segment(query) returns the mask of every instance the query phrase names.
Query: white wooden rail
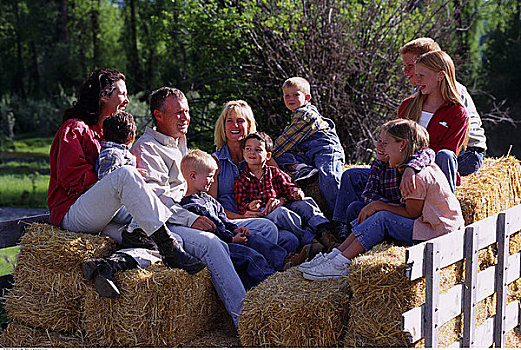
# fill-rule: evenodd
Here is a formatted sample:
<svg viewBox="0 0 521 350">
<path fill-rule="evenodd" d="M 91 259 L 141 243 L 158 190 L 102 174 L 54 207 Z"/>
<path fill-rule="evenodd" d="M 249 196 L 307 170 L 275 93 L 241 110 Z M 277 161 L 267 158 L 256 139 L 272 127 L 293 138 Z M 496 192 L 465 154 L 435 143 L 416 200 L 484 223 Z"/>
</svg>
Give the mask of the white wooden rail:
<svg viewBox="0 0 521 350">
<path fill-rule="evenodd" d="M 426 283 L 426 303 L 402 314 L 402 331 L 406 332 L 413 343 L 425 337 L 425 347 L 438 347 L 438 331 L 443 324 L 464 312 L 463 338 L 449 347 L 505 347 L 505 333 L 520 324 L 521 314 L 519 301 L 507 303 L 507 285 L 521 277 L 521 251 L 509 256 L 510 235 L 521 230 L 521 204 L 505 211 L 470 225 L 466 228 L 408 248 L 406 252 L 407 269 L 406 274 L 407 278 L 412 281 L 425 277 Z M 465 282 L 452 287 L 444 293 L 440 293 L 440 270 L 465 258 Z M 478 302 L 488 297 L 496 292 L 496 315 L 487 319 L 481 326 L 476 326 L 476 311 Z M 498 263 L 478 273 L 478 251 L 497 242 Z"/>
</svg>

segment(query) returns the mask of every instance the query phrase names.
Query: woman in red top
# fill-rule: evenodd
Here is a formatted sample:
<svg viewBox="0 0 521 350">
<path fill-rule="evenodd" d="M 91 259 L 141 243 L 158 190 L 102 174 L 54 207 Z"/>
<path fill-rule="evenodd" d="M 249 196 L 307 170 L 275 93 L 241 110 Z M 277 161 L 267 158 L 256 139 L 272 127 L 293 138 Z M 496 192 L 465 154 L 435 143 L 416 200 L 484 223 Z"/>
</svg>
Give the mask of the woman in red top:
<svg viewBox="0 0 521 350">
<path fill-rule="evenodd" d="M 108 69 L 99 69 L 92 72 L 80 89 L 78 99 L 73 107 L 65 111 L 62 125 L 57 132 L 51 146 L 50 155 L 50 180 L 47 198 L 51 223 L 71 231 L 94 233 L 101 232 L 124 205 L 141 228 L 131 232 L 123 231 L 122 238 L 124 247 L 158 248 L 167 266 L 182 268 L 193 274 L 205 267 L 203 263 L 183 251 L 178 242 L 173 238 L 164 224 L 172 214 L 169 210 L 146 184 L 143 178 L 135 167 L 125 165 L 112 172 L 99 181 L 95 171 L 95 165 L 101 146 L 103 120 L 118 110 L 123 110 L 128 103 L 127 92 L 124 75 L 116 70 Z M 94 279 L 94 287 L 102 296 L 114 298 L 120 295 L 119 291 L 112 281 L 114 271 L 135 267 L 136 263 L 131 256 L 124 253 L 117 253 L 108 258 L 88 260 L 81 266 L 86 279 Z"/>
<path fill-rule="evenodd" d="M 427 129 L 430 139 L 429 147 L 437 153 L 435 161 L 447 177 L 451 189 L 454 193 L 458 179 L 457 168 L 457 156 L 466 139 L 468 132 L 468 117 L 457 92 L 454 63 L 448 54 L 442 51 L 431 51 L 420 56 L 416 61 L 416 83 L 418 90 L 414 95 L 404 100 L 398 109 L 398 117 L 416 121 Z"/>
</svg>

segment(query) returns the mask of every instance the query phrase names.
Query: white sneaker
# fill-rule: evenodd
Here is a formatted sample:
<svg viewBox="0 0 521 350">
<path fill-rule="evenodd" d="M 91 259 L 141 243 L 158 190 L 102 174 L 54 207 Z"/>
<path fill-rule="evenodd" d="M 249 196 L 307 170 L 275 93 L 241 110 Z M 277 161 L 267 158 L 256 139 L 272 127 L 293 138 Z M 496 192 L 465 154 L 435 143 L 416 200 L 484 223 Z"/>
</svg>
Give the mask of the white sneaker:
<svg viewBox="0 0 521 350">
<path fill-rule="evenodd" d="M 327 256 L 328 255 L 321 252 L 320 251 L 312 260 L 303 263 L 298 266 L 298 270 L 302 272 L 306 272 L 309 269 L 321 263 L 326 260 L 328 260 Z"/>
<path fill-rule="evenodd" d="M 332 259 L 338 254 L 341 253 L 338 249 L 334 248 L 330 253 L 325 254 L 321 252 L 316 255 L 312 260 L 303 263 L 298 266 L 298 270 L 302 272 L 305 272 L 312 267 L 316 266 L 327 260 Z"/>
<path fill-rule="evenodd" d="M 332 260 L 328 259 L 320 264 L 313 267 L 307 270 L 303 273 L 303 277 L 310 280 L 325 280 L 335 278 L 339 278 L 345 276 L 347 276 L 350 263 L 344 263 L 340 265 L 335 264 Z"/>
<path fill-rule="evenodd" d="M 318 175 L 318 169 L 308 165 L 305 165 L 301 167 L 295 172 L 294 181 L 294 182 L 300 185 L 308 184 L 314 180 L 314 177 Z"/>
</svg>

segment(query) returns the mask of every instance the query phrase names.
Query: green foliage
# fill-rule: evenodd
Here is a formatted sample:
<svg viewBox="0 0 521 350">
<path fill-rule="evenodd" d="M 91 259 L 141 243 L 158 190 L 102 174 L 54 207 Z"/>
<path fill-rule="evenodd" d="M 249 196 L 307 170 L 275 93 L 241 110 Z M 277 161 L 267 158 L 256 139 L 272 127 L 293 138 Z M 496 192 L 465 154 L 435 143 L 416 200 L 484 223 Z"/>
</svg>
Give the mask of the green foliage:
<svg viewBox="0 0 521 350">
<path fill-rule="evenodd" d="M 5 174 L 3 171 L 0 177 L 0 206 L 38 208 L 47 208 L 46 198 L 50 175 L 41 175 L 37 172 L 29 174 Z"/>
</svg>

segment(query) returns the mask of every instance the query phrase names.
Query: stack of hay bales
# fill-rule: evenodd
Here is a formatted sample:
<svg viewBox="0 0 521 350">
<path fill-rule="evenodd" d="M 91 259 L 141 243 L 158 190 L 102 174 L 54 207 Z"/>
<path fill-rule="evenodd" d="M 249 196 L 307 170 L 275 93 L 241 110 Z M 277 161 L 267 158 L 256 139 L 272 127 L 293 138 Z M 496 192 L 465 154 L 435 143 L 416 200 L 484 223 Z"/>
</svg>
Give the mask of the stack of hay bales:
<svg viewBox="0 0 521 350">
<path fill-rule="evenodd" d="M 331 347 L 337 345 L 343 332 L 349 307 L 350 293 L 346 278 L 326 281 L 309 281 L 304 279 L 301 272 L 292 267 L 289 271 L 276 273 L 247 293 L 244 306 L 241 313 L 238 330 L 242 346 L 248 347 Z"/>
<path fill-rule="evenodd" d="M 423 340 L 411 345 L 401 329 L 401 316 L 404 312 L 425 302 L 425 283 L 423 278 L 412 282 L 405 278 L 405 247 L 382 243 L 355 259 L 350 268 L 348 278 L 349 286 L 343 286 L 343 279 L 332 282 L 306 282 L 298 271 L 292 270 L 272 276 L 247 294 L 239 325 L 239 335 L 244 346 L 283 346 L 287 347 L 312 346 L 385 347 L 423 347 Z M 465 222 L 469 224 L 521 203 L 521 166 L 514 157 L 504 157 L 499 159 L 486 159 L 480 171 L 464 179 L 456 194 L 461 204 Z M 442 293 L 464 280 L 464 268 L 462 261 L 442 269 L 440 283 Z M 439 331 L 441 346 L 447 346 L 460 339 L 462 334 L 461 317 L 457 317 L 443 325 Z M 495 313 L 495 295 L 480 302 L 477 310 L 478 326 Z M 494 245 L 479 251 L 479 271 L 483 270 L 497 261 L 497 255 Z M 330 303 L 326 309 L 328 314 L 321 324 L 309 325 L 302 315 L 316 314 L 319 301 Z M 508 302 L 518 300 L 521 295 L 521 278 L 509 285 Z M 507 332 L 507 346 L 520 345 L 519 326 L 515 332 Z M 521 234 L 511 235 L 510 254 L 521 250 Z M 325 334 L 324 329 L 343 331 L 341 338 Z M 316 340 L 317 334 L 329 340 L 320 343 Z M 347 323 L 341 323 L 348 308 L 349 314 Z M 313 286 L 310 291 L 306 286 Z"/>
<path fill-rule="evenodd" d="M 99 297 L 90 284 L 82 275 L 80 266 L 85 259 L 107 256 L 116 251 L 117 243 L 109 237 L 70 232 L 47 224 L 33 224 L 22 238 L 20 252 L 14 274 L 14 286 L 5 299 L 7 315 L 12 322 L 2 334 L 0 344 L 15 347 L 99 347 L 176 346 L 192 340 L 206 330 L 216 326 L 216 314 L 223 319 L 229 318 L 215 292 L 207 269 L 195 275 L 190 275 L 181 270 L 167 268 L 162 265 L 153 265 L 145 269 L 136 269 L 116 273 L 115 281 L 122 293 L 121 297 L 113 300 Z"/>
</svg>

